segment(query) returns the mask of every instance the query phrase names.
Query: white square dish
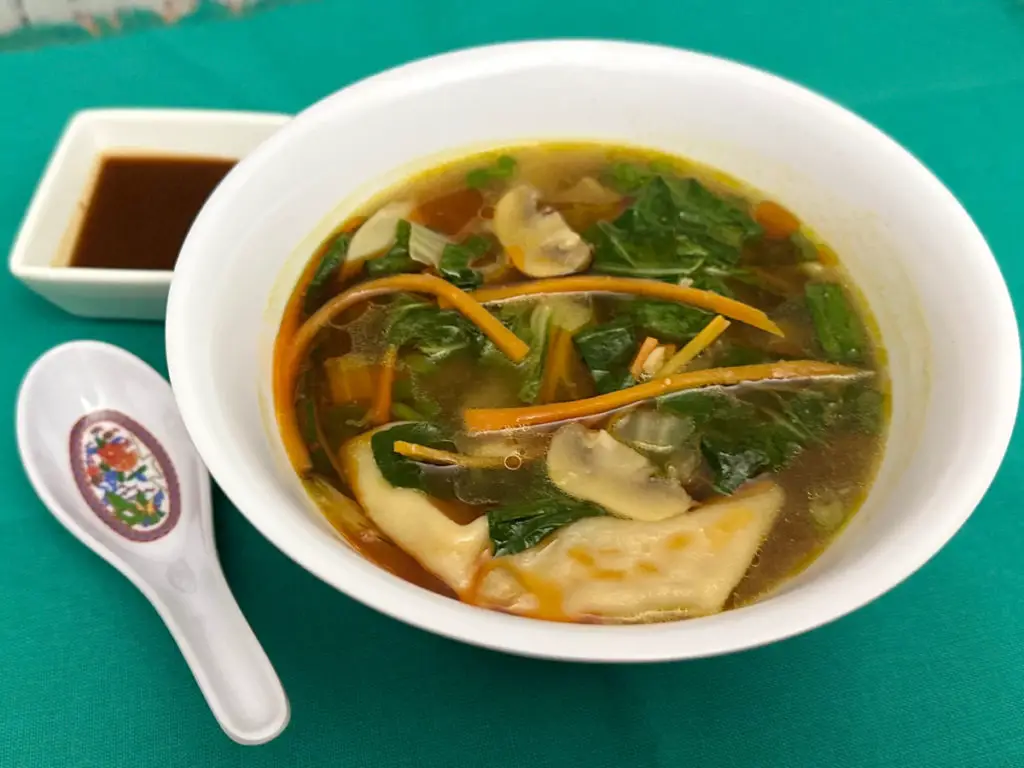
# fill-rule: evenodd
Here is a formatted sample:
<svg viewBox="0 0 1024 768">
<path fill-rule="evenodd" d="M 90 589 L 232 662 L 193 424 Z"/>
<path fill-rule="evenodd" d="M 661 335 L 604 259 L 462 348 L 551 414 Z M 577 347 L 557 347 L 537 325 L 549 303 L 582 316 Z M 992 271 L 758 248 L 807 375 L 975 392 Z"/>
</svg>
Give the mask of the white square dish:
<svg viewBox="0 0 1024 768">
<path fill-rule="evenodd" d="M 54 151 L 29 206 L 13 246 L 9 262 L 11 273 L 28 287 L 71 314 L 87 317 L 151 320 L 163 320 L 172 271 L 68 267 L 68 263 L 104 156 L 125 155 L 206 157 L 236 160 L 243 158 L 291 118 L 282 114 L 205 110 L 101 109 L 78 112 L 68 123 Z"/>
</svg>

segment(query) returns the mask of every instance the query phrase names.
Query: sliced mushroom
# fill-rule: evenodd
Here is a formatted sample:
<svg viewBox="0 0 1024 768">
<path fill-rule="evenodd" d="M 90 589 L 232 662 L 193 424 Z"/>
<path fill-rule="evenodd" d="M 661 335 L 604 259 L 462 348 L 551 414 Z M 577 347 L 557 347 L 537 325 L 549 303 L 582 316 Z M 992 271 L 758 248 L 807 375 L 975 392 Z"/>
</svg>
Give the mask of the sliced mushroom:
<svg viewBox="0 0 1024 768">
<path fill-rule="evenodd" d="M 365 221 L 356 231 L 352 238 L 347 252 L 346 261 L 357 262 L 379 255 L 391 248 L 396 241 L 396 233 L 398 222 L 407 217 L 415 207 L 411 201 L 396 201 L 384 205 Z"/>
<path fill-rule="evenodd" d="M 691 507 L 691 498 L 680 485 L 667 479 L 655 477 L 655 467 L 646 457 L 615 439 L 605 430 L 591 431 L 579 424 L 573 423 L 560 428 L 552 438 L 547 457 L 548 474 L 553 483 L 569 495 L 599 504 L 617 516 L 637 520 L 651 521 L 662 520 L 685 512 Z"/>
<path fill-rule="evenodd" d="M 540 194 L 533 186 L 521 184 L 509 190 L 496 204 L 493 221 L 495 233 L 514 265 L 524 274 L 531 277 L 549 277 L 566 275 L 582 271 L 590 264 L 591 248 L 566 222 L 562 215 L 556 211 L 539 209 Z"/>
<path fill-rule="evenodd" d="M 490 547 L 486 516 L 465 525 L 455 523 L 433 504 L 427 495 L 418 490 L 393 487 L 382 475 L 373 456 L 371 441 L 374 430 L 343 445 L 342 452 L 347 477 L 360 504 L 372 522 L 387 536 L 425 568 L 461 594 L 468 589 L 482 556 Z"/>
<path fill-rule="evenodd" d="M 555 532 L 544 544 L 511 556 L 496 558 L 484 575 L 473 600 L 478 604 L 520 614 L 576 621 L 599 619 L 627 622 L 706 615 L 719 612 L 747 570 L 782 508 L 785 494 L 777 484 L 767 481 L 723 500 L 710 503 L 691 512 L 653 523 L 602 516 L 582 519 Z"/>
</svg>

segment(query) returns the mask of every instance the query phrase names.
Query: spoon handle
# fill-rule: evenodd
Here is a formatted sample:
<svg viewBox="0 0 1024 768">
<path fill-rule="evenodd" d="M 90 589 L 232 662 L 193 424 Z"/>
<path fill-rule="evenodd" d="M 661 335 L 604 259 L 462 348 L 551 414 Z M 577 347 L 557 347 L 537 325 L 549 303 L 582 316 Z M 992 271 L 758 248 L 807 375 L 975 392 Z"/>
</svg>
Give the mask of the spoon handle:
<svg viewBox="0 0 1024 768">
<path fill-rule="evenodd" d="M 290 714 L 289 704 L 282 686 L 269 660 L 233 597 L 218 564 L 206 562 L 198 570 L 183 559 L 168 565 L 166 587 L 150 598 L 170 630 L 219 724 L 232 739 L 243 744 L 261 744 L 277 736 L 287 724 Z"/>
</svg>

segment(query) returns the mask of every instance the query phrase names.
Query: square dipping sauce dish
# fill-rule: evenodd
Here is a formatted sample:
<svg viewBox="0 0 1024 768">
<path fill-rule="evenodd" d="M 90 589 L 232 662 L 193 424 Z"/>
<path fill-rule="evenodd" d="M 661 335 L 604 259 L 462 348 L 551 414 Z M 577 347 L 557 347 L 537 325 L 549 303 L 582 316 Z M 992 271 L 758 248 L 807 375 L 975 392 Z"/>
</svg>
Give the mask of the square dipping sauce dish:
<svg viewBox="0 0 1024 768">
<path fill-rule="evenodd" d="M 117 199 L 103 201 L 102 184 L 114 185 L 113 165 L 119 162 L 124 172 L 122 184 L 134 175 L 134 193 L 145 192 L 145 178 L 154 178 L 162 165 L 165 179 L 176 182 L 172 169 L 208 164 L 205 183 L 216 186 L 210 175 L 219 164 L 227 169 L 262 143 L 291 118 L 282 114 L 207 110 L 101 109 L 78 112 L 68 123 L 54 151 L 27 210 L 10 255 L 10 272 L 29 288 L 71 314 L 86 317 L 163 321 L 173 265 L 144 266 L 151 249 L 146 246 L 147 228 L 137 220 L 134 242 L 139 246 L 137 265 L 134 251 L 127 265 L 124 253 L 103 266 L 71 266 L 87 250 L 86 234 L 93 238 L 93 255 L 104 253 L 104 243 L 129 235 L 129 228 L 118 229 Z M 202 181 L 181 175 L 182 186 L 160 189 L 161 206 L 189 205 L 184 188 L 190 186 L 193 197 Z M 92 216 L 104 217 L 102 238 L 84 231 Z M 147 207 L 145 198 L 133 201 L 132 209 Z M 189 223 L 203 201 L 199 199 L 189 217 Z M 168 212 L 180 220 L 183 211 Z"/>
</svg>

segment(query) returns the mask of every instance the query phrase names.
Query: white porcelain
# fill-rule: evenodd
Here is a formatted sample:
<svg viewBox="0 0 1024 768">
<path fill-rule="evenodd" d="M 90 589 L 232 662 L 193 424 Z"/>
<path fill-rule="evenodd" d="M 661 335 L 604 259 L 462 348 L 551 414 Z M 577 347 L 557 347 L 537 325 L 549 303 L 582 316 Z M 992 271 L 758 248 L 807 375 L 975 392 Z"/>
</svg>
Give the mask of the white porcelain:
<svg viewBox="0 0 1024 768">
<path fill-rule="evenodd" d="M 172 287 L 167 320 L 167 352 L 173 386 L 187 427 L 209 468 L 229 497 L 268 539 L 321 579 L 386 614 L 449 637 L 510 652 L 563 659 L 618 661 L 681 659 L 734 651 L 784 638 L 834 620 L 886 592 L 920 567 L 957 531 L 981 499 L 1001 462 L 1013 427 L 1020 384 L 1020 350 L 1013 308 L 993 256 L 966 211 L 928 170 L 884 134 L 832 102 L 791 83 L 741 65 L 680 50 L 614 42 L 558 41 L 506 45 L 458 52 L 404 66 L 346 88 L 305 111 L 238 166 L 209 200 L 186 241 Z M 538 139 L 595 139 L 649 146 L 697 159 L 747 181 L 791 208 L 838 251 L 872 308 L 887 347 L 893 383 L 892 427 L 879 475 L 860 513 L 814 565 L 757 605 L 691 621 L 631 627 L 562 625 L 484 611 L 418 589 L 376 568 L 350 550 L 319 517 L 286 463 L 272 413 L 270 351 L 286 299 L 317 242 L 367 197 L 415 171 L 470 150 Z"/>
<path fill-rule="evenodd" d="M 21 457 L 33 486 L 49 510 L 77 538 L 125 575 L 151 602 L 177 642 L 218 722 L 230 737 L 243 744 L 260 744 L 274 738 L 287 726 L 289 703 L 275 672 L 229 590 L 220 567 L 214 541 L 209 476 L 187 435 L 168 383 L 143 361 L 116 347 L 99 342 L 81 341 L 61 345 L 44 354 L 30 369 L 21 387 L 17 407 L 17 438 Z M 163 495 L 151 509 L 153 522 L 115 516 L 108 501 L 111 489 L 127 500 L 142 492 L 152 501 L 161 491 Z M 123 452 L 113 455 L 91 452 L 95 437 L 108 437 L 106 448 L 122 439 Z M 104 476 L 99 461 L 135 477 L 131 462 L 142 474 L 133 481 Z M 140 673 L 139 685 L 148 684 Z"/>
<path fill-rule="evenodd" d="M 284 124 L 290 118 L 280 114 L 198 110 L 130 109 L 99 109 L 78 112 L 67 125 L 38 186 L 13 245 L 9 263 L 12 274 L 42 296 L 71 314 L 88 317 L 163 320 L 172 272 L 66 267 L 99 169 L 100 157 L 118 154 L 203 156 L 236 160 L 245 156 Z"/>
</svg>

